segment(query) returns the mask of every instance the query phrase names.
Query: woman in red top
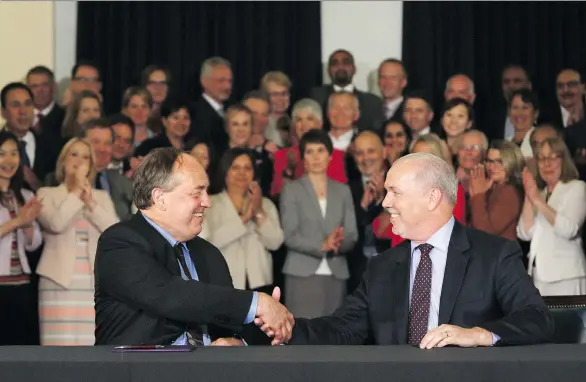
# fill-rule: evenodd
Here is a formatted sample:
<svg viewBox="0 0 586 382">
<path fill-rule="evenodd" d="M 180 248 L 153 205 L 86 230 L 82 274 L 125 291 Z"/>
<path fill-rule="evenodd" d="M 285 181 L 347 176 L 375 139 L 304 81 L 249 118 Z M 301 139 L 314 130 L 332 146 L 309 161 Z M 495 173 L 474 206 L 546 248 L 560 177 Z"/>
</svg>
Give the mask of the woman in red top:
<svg viewBox="0 0 586 382">
<path fill-rule="evenodd" d="M 444 159 L 448 164 L 452 165 L 451 160 L 451 156 L 447 144 L 434 133 L 421 136 L 413 142 L 410 153 L 424 152 L 433 154 Z M 376 237 L 380 239 L 390 239 L 392 248 L 396 246 L 405 240 L 403 237 L 396 235 L 392 232 L 392 226 L 389 213 L 385 211 L 373 221 L 373 230 Z M 465 198 L 465 191 L 459 183 L 457 193 L 457 200 L 453 212 L 454 216 L 460 223 L 465 224 L 465 207 L 466 203 Z"/>
<path fill-rule="evenodd" d="M 321 129 L 323 125 L 323 116 L 321 107 L 316 101 L 307 98 L 299 101 L 294 105 L 292 112 L 292 126 L 293 146 L 288 148 L 281 149 L 276 152 L 274 158 L 274 169 L 273 180 L 271 186 L 271 197 L 280 194 L 284 181 L 299 179 L 305 172 L 304 164 L 300 159 L 298 144 L 301 137 L 308 131 L 314 129 Z M 345 156 L 345 152 L 334 149 L 332 154 L 332 158 L 327 170 L 327 176 L 332 179 L 342 183 L 347 183 L 347 179 L 344 160 Z"/>
</svg>

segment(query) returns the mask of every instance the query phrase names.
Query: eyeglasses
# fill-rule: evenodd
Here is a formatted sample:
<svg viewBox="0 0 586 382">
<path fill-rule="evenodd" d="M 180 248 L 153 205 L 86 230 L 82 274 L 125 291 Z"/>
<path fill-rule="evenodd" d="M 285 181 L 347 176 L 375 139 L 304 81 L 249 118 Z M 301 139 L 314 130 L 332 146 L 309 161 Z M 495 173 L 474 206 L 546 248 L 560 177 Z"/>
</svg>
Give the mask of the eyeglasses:
<svg viewBox="0 0 586 382">
<path fill-rule="evenodd" d="M 85 82 L 92 83 L 100 82 L 99 78 L 93 77 L 74 77 L 73 80 L 81 82 Z"/>
<path fill-rule="evenodd" d="M 269 95 L 271 97 L 286 97 L 290 96 L 290 92 L 288 91 L 284 91 L 280 92 L 270 92 Z"/>
<path fill-rule="evenodd" d="M 538 163 L 544 164 L 551 163 L 558 161 L 562 157 L 559 155 L 555 154 L 547 157 L 539 156 L 537 158 Z"/>
<path fill-rule="evenodd" d="M 480 152 L 482 148 L 480 145 L 470 145 L 468 146 L 463 146 L 460 148 L 461 150 L 470 151 L 476 151 Z"/>
<path fill-rule="evenodd" d="M 497 164 L 501 165 L 503 164 L 502 159 L 487 159 L 483 162 L 487 165 L 490 164 Z"/>
<path fill-rule="evenodd" d="M 389 139 L 396 138 L 401 138 L 405 137 L 405 133 L 401 132 L 399 132 L 395 134 L 391 133 L 385 133 L 384 137 L 387 138 L 391 138 Z"/>
<path fill-rule="evenodd" d="M 577 80 L 571 80 L 573 81 L 563 82 L 558 82 L 556 85 L 557 89 L 564 89 L 565 87 L 572 88 L 577 88 L 580 84 L 581 83 Z"/>
<path fill-rule="evenodd" d="M 167 81 L 148 81 L 147 85 L 160 86 L 166 86 L 168 84 Z"/>
</svg>

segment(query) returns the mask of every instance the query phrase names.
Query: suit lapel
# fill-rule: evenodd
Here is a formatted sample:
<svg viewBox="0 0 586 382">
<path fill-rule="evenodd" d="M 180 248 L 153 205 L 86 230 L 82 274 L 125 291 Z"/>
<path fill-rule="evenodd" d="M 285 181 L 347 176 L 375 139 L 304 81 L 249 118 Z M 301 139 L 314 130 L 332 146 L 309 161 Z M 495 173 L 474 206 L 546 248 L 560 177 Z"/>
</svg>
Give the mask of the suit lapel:
<svg viewBox="0 0 586 382">
<path fill-rule="evenodd" d="M 305 175 L 301 178 L 301 182 L 305 188 L 308 195 L 311 200 L 308 202 L 312 204 L 310 208 L 313 212 L 315 220 L 322 223 L 320 225 L 324 234 L 329 235 L 325 226 L 325 218 L 321 212 L 321 208 L 314 189 L 312 184 L 308 177 Z M 327 205 L 326 207 L 326 214 L 327 212 Z"/>
<path fill-rule="evenodd" d="M 335 202 L 340 200 L 340 196 L 336 195 L 335 188 L 333 181 L 328 178 L 327 181 L 327 197 L 325 219 L 326 231 L 330 227 L 335 226 L 331 220 L 334 218 L 334 213 L 335 209 L 339 209 L 341 206 Z"/>
<path fill-rule="evenodd" d="M 396 262 L 394 270 L 392 272 L 392 291 L 393 299 L 392 303 L 393 307 L 393 314 L 396 330 L 398 343 L 403 344 L 407 343 L 407 333 L 409 305 L 409 295 L 411 252 L 410 250 L 411 246 L 410 241 L 406 240 L 395 248 L 394 251 L 398 252 L 395 260 Z"/>
<path fill-rule="evenodd" d="M 449 323 L 454 307 L 458 295 L 465 275 L 467 265 L 469 260 L 470 254 L 466 252 L 470 247 L 464 227 L 456 221 L 453 230 L 449 245 L 440 301 L 438 323 L 440 325 Z"/>
<path fill-rule="evenodd" d="M 132 218 L 131 220 L 139 232 L 152 246 L 156 257 L 159 262 L 165 264 L 166 269 L 172 274 L 176 276 L 181 276 L 179 265 L 172 248 L 168 241 L 153 227 L 146 221 L 140 212 L 137 212 Z"/>
</svg>

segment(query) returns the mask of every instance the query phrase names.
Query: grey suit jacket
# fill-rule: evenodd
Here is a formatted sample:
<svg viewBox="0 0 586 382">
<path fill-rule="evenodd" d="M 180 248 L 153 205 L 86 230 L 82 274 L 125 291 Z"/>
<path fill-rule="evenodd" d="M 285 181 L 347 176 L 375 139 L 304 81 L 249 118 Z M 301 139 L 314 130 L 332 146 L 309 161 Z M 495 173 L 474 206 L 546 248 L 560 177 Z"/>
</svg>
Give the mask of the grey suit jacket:
<svg viewBox="0 0 586 382">
<path fill-rule="evenodd" d="M 383 113 L 383 104 L 381 98 L 371 93 L 362 91 L 355 89 L 354 94 L 358 99 L 359 103 L 360 115 L 356 125 L 360 131 L 369 130 L 378 132 L 385 121 L 385 117 Z M 329 123 L 327 120 L 327 105 L 329 97 L 334 91 L 332 84 L 328 85 L 325 85 L 311 89 L 310 97 L 319 103 L 322 107 L 324 115 L 324 121 L 326 125 L 326 130 L 329 130 Z"/>
<path fill-rule="evenodd" d="M 137 210 L 133 203 L 133 186 L 131 181 L 115 169 L 106 169 L 106 175 L 110 189 L 110 196 L 114 204 L 116 213 L 120 221 L 128 220 Z M 59 185 L 56 179 L 55 173 L 49 173 L 45 178 L 44 184 L 48 187 L 55 187 Z"/>
<path fill-rule="evenodd" d="M 286 182 L 280 197 L 280 209 L 285 242 L 288 252 L 283 270 L 284 274 L 300 277 L 309 277 L 315 273 L 326 253 L 321 250 L 321 246 L 329 234 L 338 226 L 342 226 L 344 230 L 344 238 L 341 244 L 339 254 L 327 260 L 333 276 L 339 279 L 347 279 L 349 275 L 345 254 L 351 252 L 358 238 L 353 201 L 349 187 L 328 178 L 326 214 L 323 218 L 316 194 L 308 177 L 305 175 L 297 181 Z"/>
</svg>

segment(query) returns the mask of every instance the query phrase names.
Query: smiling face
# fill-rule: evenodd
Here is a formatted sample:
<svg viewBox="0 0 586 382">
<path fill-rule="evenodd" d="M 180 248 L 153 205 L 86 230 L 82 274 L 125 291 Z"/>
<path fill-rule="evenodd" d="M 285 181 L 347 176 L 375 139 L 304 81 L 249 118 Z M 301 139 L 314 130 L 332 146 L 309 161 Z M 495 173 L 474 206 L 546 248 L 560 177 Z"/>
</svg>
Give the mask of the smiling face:
<svg viewBox="0 0 586 382">
<path fill-rule="evenodd" d="M 11 139 L 7 139 L 0 147 L 0 178 L 3 179 L 10 180 L 16 173 L 20 164 L 20 158 L 18 146 L 16 142 Z"/>
<path fill-rule="evenodd" d="M 561 176 L 562 170 L 562 156 L 559 154 L 554 152 L 549 144 L 544 143 L 539 150 L 536 157 L 538 165 L 538 170 L 541 177 L 547 185 L 552 185 L 556 184 L 559 180 Z"/>
<path fill-rule="evenodd" d="M 254 178 L 254 173 L 253 164 L 250 159 L 247 155 L 240 155 L 234 159 L 231 166 L 227 172 L 225 181 L 228 190 L 235 189 L 244 190 L 248 189 Z"/>
<path fill-rule="evenodd" d="M 299 140 L 307 132 L 313 129 L 321 129 L 323 125 L 323 121 L 316 116 L 315 114 L 308 110 L 298 110 L 293 117 L 293 121 L 296 135 Z"/>
<path fill-rule="evenodd" d="M 461 135 L 464 131 L 471 128 L 472 123 L 468 114 L 468 110 L 463 104 L 459 104 L 445 112 L 442 119 L 442 126 L 444 130 L 449 137 L 457 137 Z"/>
<path fill-rule="evenodd" d="M 74 177 L 79 168 L 85 168 L 86 175 L 89 175 L 91 163 L 91 153 L 89 145 L 83 142 L 76 142 L 71 146 L 63 163 L 64 169 L 65 178 Z"/>
<path fill-rule="evenodd" d="M 520 95 L 515 95 L 512 100 L 510 109 L 509 113 L 510 113 L 511 122 L 514 126 L 516 130 L 525 131 L 531 129 L 538 117 L 538 111 L 536 111 L 532 104 L 524 101 Z"/>
<path fill-rule="evenodd" d="M 384 144 L 388 147 L 401 153 L 405 152 L 407 148 L 407 134 L 403 127 L 400 123 L 396 122 L 390 122 L 385 126 Z"/>
<path fill-rule="evenodd" d="M 493 180 L 497 184 L 507 182 L 507 175 L 506 170 L 503 164 L 500 151 L 497 149 L 489 149 L 487 153 L 486 163 L 486 167 L 488 174 L 489 178 Z"/>
<path fill-rule="evenodd" d="M 384 150 L 379 138 L 375 135 L 368 135 L 361 135 L 356 138 L 354 146 L 354 158 L 361 173 L 365 176 L 371 176 L 378 172 L 383 168 L 384 154 Z"/>
<path fill-rule="evenodd" d="M 189 111 L 185 108 L 182 108 L 172 113 L 167 117 L 161 119 L 164 125 L 168 135 L 175 138 L 182 138 L 186 135 L 189 130 L 191 122 Z"/>
<path fill-rule="evenodd" d="M 228 113 L 226 125 L 229 138 L 229 143 L 230 147 L 242 147 L 246 146 L 252 134 L 252 119 L 251 115 L 243 111 L 235 111 Z"/>
</svg>

